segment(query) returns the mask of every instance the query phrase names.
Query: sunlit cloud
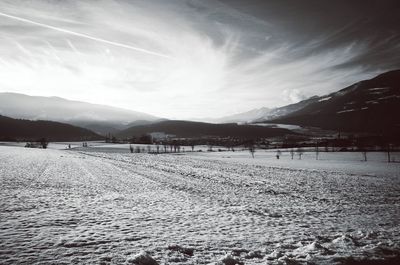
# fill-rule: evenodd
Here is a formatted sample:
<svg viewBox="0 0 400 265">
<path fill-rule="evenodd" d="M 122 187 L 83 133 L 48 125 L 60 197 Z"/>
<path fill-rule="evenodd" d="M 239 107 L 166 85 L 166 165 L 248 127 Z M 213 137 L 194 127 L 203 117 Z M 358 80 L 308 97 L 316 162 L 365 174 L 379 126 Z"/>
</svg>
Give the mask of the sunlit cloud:
<svg viewBox="0 0 400 265">
<path fill-rule="evenodd" d="M 258 18 L 225 3 L 209 0 L 177 1 L 113 1 L 109 0 L 91 1 L 21 1 L 4 0 L 0 4 L 0 91 L 20 92 L 33 95 L 56 96 L 126 108 L 168 118 L 193 118 L 222 116 L 255 108 L 281 106 L 314 95 L 321 95 L 341 88 L 363 78 L 367 78 L 394 64 L 382 65 L 375 68 L 355 63 L 371 50 L 371 43 L 362 40 L 341 42 L 327 49 L 323 48 L 343 36 L 354 25 L 347 23 L 339 28 L 307 40 L 297 41 L 283 32 L 278 21 Z M 383 44 L 374 43 L 374 48 Z"/>
</svg>

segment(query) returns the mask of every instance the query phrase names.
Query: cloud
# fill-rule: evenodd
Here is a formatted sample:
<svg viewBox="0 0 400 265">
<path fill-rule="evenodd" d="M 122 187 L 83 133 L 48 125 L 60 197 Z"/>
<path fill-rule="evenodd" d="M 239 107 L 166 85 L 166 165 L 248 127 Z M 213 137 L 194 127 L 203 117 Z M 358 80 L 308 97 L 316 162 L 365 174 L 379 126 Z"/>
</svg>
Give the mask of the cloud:
<svg viewBox="0 0 400 265">
<path fill-rule="evenodd" d="M 376 36 L 368 39 L 364 32 L 358 40 L 349 38 L 352 34 L 356 34 L 362 20 L 328 23 L 325 31 L 309 28 L 296 11 L 294 15 L 274 2 L 264 1 L 255 12 L 250 12 L 244 5 L 253 2 L 200 0 L 183 1 L 179 0 L 128 1 L 121 0 L 75 1 L 36 0 L 32 1 L 5 0 L 0 3 L 0 12 L 14 17 L 0 17 L 0 90 L 48 96 L 57 96 L 103 104 L 118 106 L 170 118 L 185 118 L 209 116 L 221 116 L 254 108 L 280 106 L 312 95 L 328 93 L 397 65 L 399 48 L 397 32 L 379 41 Z M 261 12 L 264 5 L 268 6 L 268 17 Z M 297 22 L 301 27 L 295 28 Z M 290 24 L 294 29 L 286 27 Z"/>
<path fill-rule="evenodd" d="M 123 48 L 129 49 L 150 55 L 157 56 L 168 59 L 172 59 L 170 56 L 156 52 L 141 48 L 130 45 L 125 44 L 118 42 L 96 37 L 86 34 L 73 31 L 43 23 L 38 22 L 28 19 L 23 18 L 18 16 L 15 16 L 8 14 L 0 12 L 0 16 L 1 16 L 19 21 L 48 29 L 57 31 L 71 35 L 103 43 Z"/>
<path fill-rule="evenodd" d="M 306 97 L 306 96 L 302 94 L 300 90 L 296 89 L 285 89 L 284 91 L 283 89 L 282 95 L 284 99 L 286 102 L 295 103 L 305 99 Z"/>
</svg>

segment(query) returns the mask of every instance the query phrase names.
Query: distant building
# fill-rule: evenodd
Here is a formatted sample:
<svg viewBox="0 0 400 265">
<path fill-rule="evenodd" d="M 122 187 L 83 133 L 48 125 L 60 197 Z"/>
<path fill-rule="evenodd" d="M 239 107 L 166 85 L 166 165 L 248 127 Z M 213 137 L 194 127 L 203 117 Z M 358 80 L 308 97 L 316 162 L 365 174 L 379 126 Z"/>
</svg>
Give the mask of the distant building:
<svg viewBox="0 0 400 265">
<path fill-rule="evenodd" d="M 148 134 L 152 139 L 152 141 L 166 140 L 175 136 L 176 135 L 167 134 L 163 132 L 153 132 Z"/>
</svg>

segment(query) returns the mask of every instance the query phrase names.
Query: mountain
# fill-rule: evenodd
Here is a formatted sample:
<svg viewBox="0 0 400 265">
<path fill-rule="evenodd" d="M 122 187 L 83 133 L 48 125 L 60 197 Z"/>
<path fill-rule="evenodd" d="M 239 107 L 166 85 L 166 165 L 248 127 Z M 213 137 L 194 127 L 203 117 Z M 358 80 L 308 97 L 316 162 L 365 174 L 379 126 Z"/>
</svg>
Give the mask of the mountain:
<svg viewBox="0 0 400 265">
<path fill-rule="evenodd" d="M 199 122 L 172 120 L 168 120 L 146 125 L 134 126 L 118 133 L 117 136 L 127 138 L 134 136 L 139 136 L 154 132 L 162 132 L 166 134 L 174 135 L 177 137 L 189 138 L 210 136 L 223 137 L 241 137 L 246 138 L 267 137 L 280 136 L 288 134 L 293 134 L 291 131 L 284 129 L 250 125 L 238 125 L 234 123 L 218 124 Z"/>
<path fill-rule="evenodd" d="M 155 120 L 151 120 L 153 121 L 145 120 L 138 120 L 130 123 L 126 125 L 126 129 L 131 127 L 143 125 L 149 125 L 155 123 L 157 123 L 163 121 L 167 121 L 167 119 L 159 119 Z"/>
<path fill-rule="evenodd" d="M 271 109 L 263 107 L 263 108 L 254 109 L 246 112 L 236 114 L 214 119 L 207 119 L 210 121 L 220 123 L 246 123 L 250 121 L 260 119 L 266 117 L 271 110 Z"/>
<path fill-rule="evenodd" d="M 314 98 L 310 101 L 306 102 L 302 108 L 279 117 L 265 120 L 268 122 L 317 127 L 339 131 L 362 132 L 366 132 L 386 134 L 391 134 L 400 133 L 400 70 L 396 70 L 387 72 L 368 80 L 361 81 L 338 91 L 321 97 Z"/>
<path fill-rule="evenodd" d="M 71 125 L 57 122 L 38 120 L 39 121 L 34 121 L 19 119 L 15 119 L 3 116 L 0 115 L 0 140 L 37 140 L 41 138 L 45 138 L 51 141 L 69 141 L 92 140 L 98 140 L 103 138 L 95 133 L 89 130 Z"/>
<path fill-rule="evenodd" d="M 289 114 L 299 110 L 305 107 L 314 102 L 318 101 L 318 98 L 319 97 L 315 96 L 308 99 L 292 104 L 281 107 L 275 108 L 270 110 L 264 117 L 256 118 L 250 121 L 254 123 L 267 120 L 275 119 Z"/>
<path fill-rule="evenodd" d="M 213 122 L 224 123 L 255 123 L 278 118 L 279 117 L 287 115 L 293 112 L 297 111 L 314 102 L 318 101 L 318 97 L 315 96 L 308 99 L 292 104 L 281 107 L 271 109 L 266 107 L 255 109 L 245 112 L 215 119 L 208 119 Z"/>
<path fill-rule="evenodd" d="M 30 96 L 22 94 L 12 93 L 0 93 L 0 115 L 6 116 L 19 119 L 38 120 L 46 120 L 72 124 L 90 129 L 99 133 L 112 133 L 127 128 L 126 125 L 137 120 L 143 120 L 152 121 L 160 119 L 154 116 L 139 112 L 124 109 L 101 105 L 69 100 L 57 97 L 50 97 Z"/>
</svg>

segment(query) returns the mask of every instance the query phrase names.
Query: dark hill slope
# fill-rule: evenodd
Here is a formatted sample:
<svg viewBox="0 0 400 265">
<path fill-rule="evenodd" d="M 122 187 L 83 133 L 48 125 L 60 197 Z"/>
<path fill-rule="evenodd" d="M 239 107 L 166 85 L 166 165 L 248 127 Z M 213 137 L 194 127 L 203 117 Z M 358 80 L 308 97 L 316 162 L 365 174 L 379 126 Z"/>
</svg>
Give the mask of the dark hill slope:
<svg viewBox="0 0 400 265">
<path fill-rule="evenodd" d="M 340 131 L 367 132 L 390 134 L 400 133 L 400 70 L 395 70 L 380 75 L 372 79 L 359 82 L 334 93 L 319 98 L 301 109 L 276 119 L 270 119 L 269 122 L 300 125 L 303 126 L 311 126 Z"/>
<path fill-rule="evenodd" d="M 215 124 L 198 122 L 170 120 L 157 123 L 145 125 L 135 126 L 129 128 L 123 131 L 118 134 L 119 137 L 125 137 L 138 136 L 153 132 L 163 132 L 167 134 L 171 134 L 177 137 L 191 138 L 211 136 L 220 137 L 232 137 L 251 138 L 266 137 L 281 136 L 287 134 L 294 134 L 290 131 L 285 129 L 275 128 L 269 128 L 260 126 L 246 125 L 239 125 L 231 123 L 225 124 Z"/>
<path fill-rule="evenodd" d="M 36 140 L 43 137 L 52 141 L 68 141 L 91 140 L 103 139 L 102 137 L 89 130 L 71 125 L 57 122 L 45 121 L 40 120 L 38 121 L 34 121 L 18 119 L 14 119 L 0 115 L 0 139 L 7 140 Z"/>
</svg>

